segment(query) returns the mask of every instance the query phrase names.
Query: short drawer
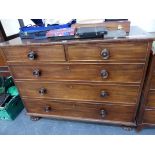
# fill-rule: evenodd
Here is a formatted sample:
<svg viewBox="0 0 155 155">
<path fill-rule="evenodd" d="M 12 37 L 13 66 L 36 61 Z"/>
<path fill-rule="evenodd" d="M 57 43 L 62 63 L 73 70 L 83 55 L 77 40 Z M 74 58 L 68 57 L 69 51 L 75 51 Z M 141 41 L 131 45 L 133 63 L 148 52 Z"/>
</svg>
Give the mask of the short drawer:
<svg viewBox="0 0 155 155">
<path fill-rule="evenodd" d="M 112 43 L 94 44 L 82 44 L 72 45 L 68 45 L 68 56 L 70 61 L 110 61 L 119 61 L 132 60 L 136 60 L 136 61 L 140 60 L 145 61 L 146 59 L 148 44 L 146 43 L 137 43 L 139 42 L 132 43 L 128 43 L 125 42 L 121 43 Z"/>
<path fill-rule="evenodd" d="M 34 100 L 24 99 L 24 103 L 26 107 L 27 111 L 30 115 L 33 114 L 37 115 L 37 114 L 50 117 L 61 117 L 63 118 L 68 117 L 73 119 L 75 118 L 81 120 L 87 119 L 88 120 L 97 120 L 103 122 L 106 120 L 115 121 L 129 122 L 133 122 L 135 121 L 134 116 L 135 110 L 135 106 L 118 106 L 111 104 L 100 104 L 102 103 L 95 104 L 68 102 L 65 103 L 63 102 L 44 100 Z"/>
<path fill-rule="evenodd" d="M 92 84 L 81 84 L 58 82 L 60 83 L 51 82 L 53 83 L 47 82 L 31 82 L 25 81 L 19 82 L 21 81 L 16 81 L 16 85 L 17 85 L 20 91 L 20 94 L 24 97 L 28 97 L 32 98 L 37 97 L 35 98 L 50 99 L 55 99 L 70 100 L 74 100 L 74 101 L 78 100 L 82 101 L 103 102 L 112 102 L 135 104 L 137 103 L 137 99 L 139 91 L 139 87 L 137 86 L 128 86 L 120 85 Z"/>
<path fill-rule="evenodd" d="M 30 47 L 12 47 L 4 48 L 4 53 L 7 61 L 10 62 L 19 62 L 23 63 L 27 62 L 32 63 L 40 61 L 65 61 L 65 58 L 64 49 L 62 45 L 53 45 L 51 46 L 44 46 Z"/>
<path fill-rule="evenodd" d="M 155 124 L 155 109 L 145 109 L 144 115 L 143 118 L 143 123 L 154 124 Z"/>
<path fill-rule="evenodd" d="M 23 65 L 17 66 L 10 66 L 13 76 L 16 79 L 25 79 L 31 80 L 29 79 L 36 80 L 46 80 L 67 81 L 77 81 L 106 82 L 130 83 L 136 83 L 140 85 L 143 74 L 144 64 L 55 64 L 51 65 L 44 65 L 36 66 L 38 65 L 32 66 L 21 66 Z"/>
</svg>

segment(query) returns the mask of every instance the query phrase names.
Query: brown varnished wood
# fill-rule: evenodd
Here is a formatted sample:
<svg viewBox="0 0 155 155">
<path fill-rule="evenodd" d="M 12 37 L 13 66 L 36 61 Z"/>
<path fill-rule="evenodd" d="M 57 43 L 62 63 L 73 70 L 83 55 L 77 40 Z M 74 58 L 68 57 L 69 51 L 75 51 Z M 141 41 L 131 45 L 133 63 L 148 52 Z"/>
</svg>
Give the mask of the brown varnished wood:
<svg viewBox="0 0 155 155">
<path fill-rule="evenodd" d="M 100 123 L 109 124 L 115 125 L 119 125 L 120 127 L 124 126 L 122 127 L 137 127 L 136 123 L 134 122 L 130 122 L 118 121 L 108 120 L 100 121 L 100 119 L 85 118 L 79 119 L 79 117 L 64 116 L 56 115 L 38 114 L 40 113 L 28 113 L 27 111 L 27 115 L 31 116 L 30 117 L 31 120 L 31 117 L 36 117 L 37 120 L 43 117 L 44 118 L 50 118 L 60 120 L 67 120 L 78 121 L 87 122 L 98 123 L 96 124 Z"/>
<path fill-rule="evenodd" d="M 6 63 L 5 58 L 4 58 L 2 49 L 0 47 L 0 66 L 6 66 Z"/>
<path fill-rule="evenodd" d="M 23 80 L 21 79 L 28 80 L 38 80 L 63 81 L 81 81 L 98 82 L 119 83 L 131 83 L 140 84 L 142 75 L 143 74 L 144 64 L 109 64 L 103 63 L 105 64 L 62 64 L 42 65 L 34 65 L 36 66 L 28 65 L 22 65 L 10 66 L 13 76 L 16 80 Z M 36 71 L 34 70 L 39 70 L 41 74 L 37 77 L 33 75 L 33 71 Z M 106 78 L 100 74 L 102 70 L 106 70 L 108 75 Z"/>
<path fill-rule="evenodd" d="M 155 90 L 150 90 L 148 94 L 148 96 L 146 100 L 146 104 L 145 102 L 146 106 L 148 106 L 154 108 L 155 108 Z"/>
<path fill-rule="evenodd" d="M 137 102 L 137 98 L 139 90 L 138 86 L 111 85 L 91 84 L 92 83 L 86 84 L 64 83 L 52 83 L 44 82 L 46 83 L 36 82 L 28 82 L 24 81 L 22 82 L 16 81 L 16 83 L 19 89 L 22 96 L 24 97 L 28 97 L 33 98 L 33 97 L 37 98 L 48 99 L 48 98 L 53 99 L 72 100 L 88 101 L 95 102 L 116 102 L 126 104 L 124 103 L 130 104 L 134 104 L 134 106 Z M 46 92 L 44 95 L 40 95 L 38 91 L 42 88 L 46 88 Z M 104 91 L 108 93 L 108 96 L 104 97 L 101 97 L 101 92 Z"/>
<path fill-rule="evenodd" d="M 154 113 L 155 113 L 154 110 L 154 104 L 155 106 L 154 101 L 155 101 L 154 98 L 154 89 L 151 88 L 154 88 L 153 82 L 154 83 L 153 77 L 155 64 L 155 57 L 152 52 L 151 52 L 149 64 L 146 75 L 144 86 L 142 92 L 141 99 L 140 104 L 141 102 L 139 112 L 137 116 L 137 120 L 138 126 L 143 127 L 148 126 L 150 123 L 150 125 L 155 124 Z"/>
<path fill-rule="evenodd" d="M 146 93 L 147 95 L 146 91 L 143 90 L 146 90 L 146 86 L 149 85 L 145 83 L 149 83 L 147 82 L 151 80 L 147 80 L 151 77 L 148 76 L 148 73 L 151 71 L 149 70 L 153 68 L 149 67 L 151 66 L 151 60 L 152 62 L 151 58 L 152 58 L 151 56 L 152 42 L 149 42 L 148 44 L 147 53 L 147 55 L 148 53 L 146 62 L 145 67 L 145 69 L 143 73 L 143 77 L 142 80 L 143 78 L 141 85 L 141 93 L 139 93 L 139 95 L 138 100 L 139 104 L 137 104 L 137 112 L 135 114 L 137 126 L 137 131 L 143 127 L 142 123 L 143 119 L 143 117 L 145 106 L 146 100 L 145 102 L 146 97 Z"/>
<path fill-rule="evenodd" d="M 151 55 L 153 57 L 151 63 L 151 68 L 152 68 L 148 74 L 150 75 L 147 75 L 151 77 L 150 78 L 146 86 L 147 87 L 146 90 L 147 88 L 146 92 L 147 90 L 146 102 L 146 106 L 148 106 L 154 108 L 155 106 L 155 67 L 154 69 L 155 65 L 155 57 L 154 59 L 155 56 Z"/>
<path fill-rule="evenodd" d="M 67 60 L 69 61 L 35 61 L 23 62 L 11 61 L 7 62 L 7 65 L 11 66 L 22 65 L 30 65 L 34 66 L 39 65 L 51 65 L 56 64 L 54 65 L 59 64 L 57 65 L 62 64 L 66 65 L 69 64 L 104 64 L 102 63 L 109 64 L 145 64 L 145 61 L 141 60 L 138 61 L 134 60 L 116 61 L 118 60 L 112 61 L 104 61 L 106 62 L 98 60 L 94 61 L 71 61 Z"/>
<path fill-rule="evenodd" d="M 138 43 L 132 42 L 134 43 L 116 43 L 110 44 L 106 43 L 102 44 L 91 44 L 91 46 L 90 46 L 87 44 L 80 44 L 72 45 L 68 46 L 68 52 L 69 60 L 72 61 L 96 61 L 96 60 L 104 62 L 109 61 L 116 61 L 114 60 L 120 61 L 131 60 L 129 61 L 136 60 L 138 63 L 138 60 L 142 60 L 145 61 L 146 59 L 146 50 L 148 46 L 148 44 L 146 43 Z M 103 49 L 107 49 L 110 53 L 109 59 L 105 60 L 102 58 L 101 53 Z"/>
<path fill-rule="evenodd" d="M 144 114 L 143 120 L 143 124 L 146 124 L 144 123 L 149 124 L 155 124 L 155 109 L 151 108 L 146 108 Z"/>
<path fill-rule="evenodd" d="M 3 77 L 11 76 L 10 72 L 7 66 L 0 66 L 0 76 L 5 76 Z"/>
<path fill-rule="evenodd" d="M 4 76 L 5 77 L 10 76 L 10 73 L 5 59 L 4 54 L 1 48 L 0 49 L 0 76 Z"/>
<path fill-rule="evenodd" d="M 38 46 L 28 47 L 8 47 L 4 49 L 3 48 L 4 52 L 6 59 L 6 60 L 8 63 L 11 62 L 28 62 L 33 63 L 37 61 L 65 61 L 65 56 L 64 49 L 62 45 L 53 45 L 52 47 L 50 46 L 42 47 Z M 34 51 L 37 55 L 37 58 L 34 60 L 29 60 L 28 55 L 30 51 Z"/>
<path fill-rule="evenodd" d="M 101 104 L 103 103 L 93 104 L 78 103 L 72 102 L 56 102 L 48 100 L 46 102 L 43 100 L 35 100 L 23 99 L 28 112 L 29 113 L 36 113 L 45 115 L 49 115 L 49 117 L 56 116 L 68 116 L 73 118 L 76 117 L 80 120 L 86 119 L 97 120 L 100 122 L 103 122 L 107 120 L 115 121 L 130 122 L 134 122 L 133 111 L 134 113 L 135 107 L 134 105 L 122 106 L 118 106 L 114 104 Z M 100 113 L 101 110 L 105 109 L 106 113 L 105 117 L 102 117 Z M 47 107 L 47 106 L 51 108 L 52 109 L 47 112 L 45 112 L 45 107 Z"/>
<path fill-rule="evenodd" d="M 140 108 L 144 106 L 141 106 L 141 98 L 143 93 L 142 90 L 144 86 L 145 82 L 145 78 L 147 73 L 147 69 L 149 65 L 149 60 L 151 53 L 152 46 L 152 42 L 149 41 L 148 44 L 146 57 L 145 66 L 143 71 L 142 80 L 140 85 L 140 89 L 138 90 L 140 90 L 137 98 L 137 103 L 140 103 L 136 105 L 136 110 L 135 115 L 134 115 L 136 119 L 136 123 L 138 124 L 137 117 L 138 119 L 139 113 L 141 115 L 143 110 L 140 110 L 144 108 Z"/>
</svg>

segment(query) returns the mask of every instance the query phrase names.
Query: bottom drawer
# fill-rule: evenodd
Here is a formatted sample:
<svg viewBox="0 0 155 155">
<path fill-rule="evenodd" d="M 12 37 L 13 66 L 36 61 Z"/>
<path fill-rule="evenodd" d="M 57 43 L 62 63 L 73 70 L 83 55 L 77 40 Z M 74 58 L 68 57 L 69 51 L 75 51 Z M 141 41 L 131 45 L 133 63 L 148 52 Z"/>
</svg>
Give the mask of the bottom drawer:
<svg viewBox="0 0 155 155">
<path fill-rule="evenodd" d="M 41 114 L 42 117 L 57 117 L 82 120 L 87 120 L 100 122 L 111 121 L 127 122 L 134 123 L 135 121 L 134 116 L 136 107 L 132 105 L 120 106 L 113 104 L 107 104 L 99 103 L 95 104 L 91 103 L 84 103 L 66 102 L 52 101 L 46 100 L 32 99 L 34 100 L 27 99 L 23 99 L 24 102 L 26 107 L 27 111 L 30 115 Z"/>
<path fill-rule="evenodd" d="M 143 120 L 143 123 L 150 124 L 155 124 L 155 109 L 145 109 Z"/>
</svg>

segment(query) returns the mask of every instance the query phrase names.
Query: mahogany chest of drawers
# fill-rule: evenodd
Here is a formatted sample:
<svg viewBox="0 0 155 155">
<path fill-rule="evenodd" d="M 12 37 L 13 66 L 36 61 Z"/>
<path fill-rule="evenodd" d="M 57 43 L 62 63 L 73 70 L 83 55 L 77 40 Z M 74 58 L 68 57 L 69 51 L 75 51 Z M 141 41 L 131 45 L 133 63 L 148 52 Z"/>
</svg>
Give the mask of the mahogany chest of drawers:
<svg viewBox="0 0 155 155">
<path fill-rule="evenodd" d="M 139 111 L 138 116 L 138 128 L 141 129 L 142 127 L 155 126 L 155 57 L 153 53 L 153 51 L 150 56 L 150 60 L 149 63 L 145 80 L 144 87 L 142 91 L 141 102 Z"/>
<path fill-rule="evenodd" d="M 145 76 L 149 58 L 152 39 L 145 36 L 139 37 L 135 37 L 135 35 L 131 33 L 127 38 L 121 38 L 87 40 L 77 40 L 53 42 L 47 41 L 24 40 L 18 39 L 5 43 L 1 44 L 1 49 L 3 52 L 8 65 L 22 98 L 28 114 L 34 118 L 40 117 L 44 117 L 68 119 L 106 123 L 110 123 L 131 126 L 136 126 L 136 117 Z"/>
</svg>

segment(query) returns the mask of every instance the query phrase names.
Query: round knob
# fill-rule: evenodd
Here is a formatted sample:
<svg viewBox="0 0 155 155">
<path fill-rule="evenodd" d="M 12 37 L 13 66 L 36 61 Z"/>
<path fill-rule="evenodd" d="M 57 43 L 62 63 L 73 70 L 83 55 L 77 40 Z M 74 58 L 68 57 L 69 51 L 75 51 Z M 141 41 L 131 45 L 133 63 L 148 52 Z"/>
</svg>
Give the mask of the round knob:
<svg viewBox="0 0 155 155">
<path fill-rule="evenodd" d="M 50 106 L 45 106 L 44 109 L 45 112 L 50 112 L 52 110 Z"/>
<path fill-rule="evenodd" d="M 109 75 L 107 71 L 103 69 L 102 71 L 101 69 L 101 77 L 105 79 L 108 78 L 108 74 Z"/>
<path fill-rule="evenodd" d="M 43 95 L 47 93 L 47 90 L 44 88 L 40 88 L 39 93 L 41 95 Z"/>
<path fill-rule="evenodd" d="M 33 51 L 30 51 L 27 56 L 28 56 L 29 60 L 35 60 L 37 57 L 37 53 Z"/>
<path fill-rule="evenodd" d="M 103 108 L 101 111 L 100 109 L 100 114 L 102 118 L 105 118 L 107 114 L 107 113 Z"/>
<path fill-rule="evenodd" d="M 33 76 L 38 77 L 41 75 L 41 71 L 38 69 L 34 69 L 33 72 Z"/>
<path fill-rule="evenodd" d="M 101 97 L 105 97 L 109 96 L 108 92 L 104 91 L 101 91 L 101 95 L 100 93 Z"/>
<path fill-rule="evenodd" d="M 107 49 L 103 49 L 101 52 L 101 54 L 102 58 L 106 60 L 107 59 L 110 57 L 110 53 Z"/>
</svg>

